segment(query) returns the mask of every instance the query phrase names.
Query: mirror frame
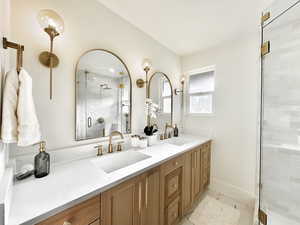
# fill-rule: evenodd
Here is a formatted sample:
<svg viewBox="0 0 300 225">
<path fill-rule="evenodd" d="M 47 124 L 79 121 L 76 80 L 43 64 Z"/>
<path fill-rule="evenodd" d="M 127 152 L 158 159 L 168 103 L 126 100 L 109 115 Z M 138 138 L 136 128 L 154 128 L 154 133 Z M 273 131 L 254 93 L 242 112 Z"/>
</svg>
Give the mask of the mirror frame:
<svg viewBox="0 0 300 225">
<path fill-rule="evenodd" d="M 150 78 L 148 82 L 148 87 L 147 94 L 149 97 L 150 99 L 150 95 L 151 91 L 150 90 L 152 78 L 156 75 L 160 74 L 164 76 L 168 81 L 170 85 L 171 91 L 171 124 L 173 127 L 173 100 L 174 102 L 173 93 L 173 87 L 171 81 L 168 76 L 164 73 L 159 71 L 157 71 L 153 73 Z"/>
<path fill-rule="evenodd" d="M 127 66 L 123 60 L 118 55 L 113 52 L 109 50 L 98 48 L 94 48 L 96 49 L 91 49 L 86 51 L 82 54 L 80 55 L 78 60 L 76 64 L 75 71 L 75 114 L 75 141 L 82 141 L 96 139 L 107 139 L 109 135 L 103 137 L 91 138 L 79 139 L 77 133 L 78 135 L 78 129 L 77 122 L 78 118 L 77 111 L 77 82 L 76 75 L 80 60 L 83 56 L 90 52 L 95 51 L 102 51 L 110 54 L 116 57 L 124 66 L 127 71 L 130 81 L 130 110 L 130 118 L 129 122 L 130 126 L 130 135 L 132 132 L 132 78 L 129 70 Z"/>
</svg>

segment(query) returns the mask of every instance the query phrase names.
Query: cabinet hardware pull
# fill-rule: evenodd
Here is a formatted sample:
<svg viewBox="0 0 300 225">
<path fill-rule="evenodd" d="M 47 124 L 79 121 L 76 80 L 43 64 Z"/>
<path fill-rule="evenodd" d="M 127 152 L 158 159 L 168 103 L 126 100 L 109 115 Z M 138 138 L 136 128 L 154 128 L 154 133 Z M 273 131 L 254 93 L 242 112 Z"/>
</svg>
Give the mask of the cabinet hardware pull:
<svg viewBox="0 0 300 225">
<path fill-rule="evenodd" d="M 141 214 L 141 197 L 142 199 L 141 192 L 141 183 L 139 183 L 139 214 Z"/>
<path fill-rule="evenodd" d="M 176 167 L 178 164 L 177 160 L 174 164 L 175 164 Z"/>
<path fill-rule="evenodd" d="M 62 224 L 65 225 L 72 225 L 70 222 L 66 221 Z"/>
<path fill-rule="evenodd" d="M 145 189 L 146 194 L 145 199 L 146 203 L 144 204 L 146 204 L 146 208 L 148 208 L 148 177 L 146 177 L 146 191 Z"/>
</svg>

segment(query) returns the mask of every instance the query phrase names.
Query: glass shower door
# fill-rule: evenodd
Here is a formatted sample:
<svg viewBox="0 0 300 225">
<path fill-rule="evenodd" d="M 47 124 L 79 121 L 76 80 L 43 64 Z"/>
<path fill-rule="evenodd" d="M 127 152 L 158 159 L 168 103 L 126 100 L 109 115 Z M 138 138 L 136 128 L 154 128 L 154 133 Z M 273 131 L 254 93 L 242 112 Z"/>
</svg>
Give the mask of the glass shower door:
<svg viewBox="0 0 300 225">
<path fill-rule="evenodd" d="M 288 1 L 279 1 L 275 2 L 276 14 L 271 12 L 271 18 L 265 24 L 263 30 L 263 42 L 270 41 L 270 53 L 266 54 L 262 59 L 262 122 L 261 155 L 261 176 L 260 207 L 268 216 L 268 225 L 300 225 L 300 5 L 299 1 Z M 286 4 L 286 8 L 279 10 L 278 6 Z"/>
</svg>

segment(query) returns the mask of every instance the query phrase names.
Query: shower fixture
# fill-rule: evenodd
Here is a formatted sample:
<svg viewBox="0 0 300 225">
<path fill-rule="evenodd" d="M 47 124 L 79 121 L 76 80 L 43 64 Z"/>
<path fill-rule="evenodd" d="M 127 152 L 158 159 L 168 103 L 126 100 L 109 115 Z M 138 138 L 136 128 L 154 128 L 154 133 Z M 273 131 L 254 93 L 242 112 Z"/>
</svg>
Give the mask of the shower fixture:
<svg viewBox="0 0 300 225">
<path fill-rule="evenodd" d="M 112 88 L 107 85 L 109 84 L 100 84 L 100 88 L 102 88 L 104 90 L 111 90 Z"/>
</svg>

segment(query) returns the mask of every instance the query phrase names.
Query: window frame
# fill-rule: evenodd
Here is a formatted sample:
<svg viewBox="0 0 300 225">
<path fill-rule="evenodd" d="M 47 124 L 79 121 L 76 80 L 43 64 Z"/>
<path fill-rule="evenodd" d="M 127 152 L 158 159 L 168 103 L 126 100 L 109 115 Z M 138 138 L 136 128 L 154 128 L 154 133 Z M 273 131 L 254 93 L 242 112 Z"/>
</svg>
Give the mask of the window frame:
<svg viewBox="0 0 300 225">
<path fill-rule="evenodd" d="M 185 73 L 186 80 L 185 85 L 185 95 L 184 114 L 187 116 L 206 117 L 210 117 L 215 116 L 215 103 L 216 83 L 216 66 L 214 65 L 210 66 L 203 67 L 199 69 L 192 70 Z M 202 73 L 206 73 L 209 72 L 214 72 L 214 91 L 204 92 L 189 93 L 189 85 L 190 77 L 194 75 L 197 75 Z M 190 112 L 190 96 L 198 96 L 209 95 L 207 94 L 211 94 L 212 98 L 212 112 L 210 113 L 194 113 Z"/>
</svg>

